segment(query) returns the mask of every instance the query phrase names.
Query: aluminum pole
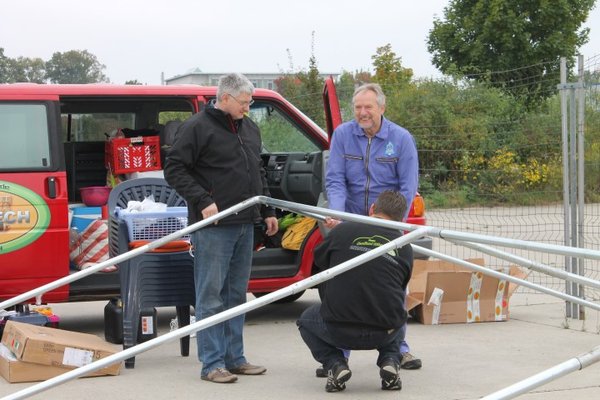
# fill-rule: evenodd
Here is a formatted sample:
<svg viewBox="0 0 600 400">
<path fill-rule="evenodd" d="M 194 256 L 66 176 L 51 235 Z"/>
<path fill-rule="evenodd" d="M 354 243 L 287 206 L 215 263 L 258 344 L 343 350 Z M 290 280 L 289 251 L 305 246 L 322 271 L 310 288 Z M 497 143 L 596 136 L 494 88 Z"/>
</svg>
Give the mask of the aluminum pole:
<svg viewBox="0 0 600 400">
<path fill-rule="evenodd" d="M 50 379 L 6 396 L 1 400 L 10 400 L 23 399 L 97 370 L 129 358 L 138 354 L 156 347 L 166 342 L 173 341 L 231 318 L 248 312 L 280 299 L 307 289 L 380 256 L 391 250 L 401 247 L 421 237 L 426 229 L 414 231 L 338 265 L 284 288 L 199 321 L 137 345 Z"/>
<path fill-rule="evenodd" d="M 35 297 L 38 298 L 47 292 L 97 272 L 108 266 L 114 265 L 161 246 L 184 235 L 191 233 L 198 229 L 211 224 L 227 216 L 243 210 L 248 207 L 259 204 L 259 197 L 254 197 L 243 202 L 237 204 L 210 217 L 140 247 L 114 257 L 90 267 L 31 290 L 0 303 L 0 310 L 19 304 Z"/>
<path fill-rule="evenodd" d="M 449 240 L 456 240 L 503 246 L 524 250 L 537 251 L 543 251 L 555 254 L 600 260 L 600 251 L 590 249 L 574 248 L 569 246 L 565 246 L 527 241 L 473 233 L 469 233 L 438 228 L 429 226 L 416 225 L 373 218 L 365 216 L 296 203 L 260 196 L 260 202 L 267 205 L 303 214 L 307 212 L 319 215 L 325 215 L 335 217 L 342 220 L 366 223 L 368 224 L 409 231 L 424 228 L 426 229 L 423 235 Z"/>
<path fill-rule="evenodd" d="M 577 181 L 578 179 L 577 188 L 578 188 L 577 197 L 578 201 L 577 208 L 578 221 L 577 222 L 577 239 L 578 247 L 585 248 L 584 233 L 585 209 L 584 205 L 585 201 L 585 173 L 584 162 L 585 158 L 584 139 L 585 98 L 584 75 L 584 59 L 583 55 L 579 55 L 578 59 L 579 73 L 579 84 L 576 92 L 578 101 L 577 106 L 578 110 L 577 119 Z M 577 259 L 577 269 L 575 273 L 585 277 L 585 259 Z M 585 320 L 585 309 L 580 307 L 579 310 L 578 319 Z M 581 298 L 585 297 L 585 289 L 580 286 L 577 291 L 577 295 Z"/>
<path fill-rule="evenodd" d="M 564 219 L 563 224 L 564 246 L 570 245 L 570 237 L 569 230 L 570 224 L 569 201 L 569 160 L 568 121 L 567 90 L 566 86 L 567 74 L 566 58 L 561 56 L 560 63 L 560 80 L 561 116 L 562 148 L 563 183 L 563 213 Z M 565 270 L 569 271 L 570 257 L 565 256 Z M 569 304 L 565 304 L 567 316 L 570 316 Z M 569 283 L 565 281 L 565 291 L 569 293 Z"/>
<path fill-rule="evenodd" d="M 577 304 L 586 306 L 598 311 L 600 311 L 600 304 L 598 304 L 585 300 L 536 284 L 527 281 L 513 276 L 486 268 L 467 261 L 450 256 L 415 245 L 413 245 L 414 248 L 418 248 L 418 251 L 428 256 L 451 262 L 455 264 L 461 265 L 471 270 L 490 276 L 527 287 Z"/>
<path fill-rule="evenodd" d="M 97 265 L 70 275 L 34 289 L 0 303 L 0 310 L 23 302 L 64 285 L 82 278 L 98 271 L 108 266 L 127 260 L 178 238 L 219 220 L 224 217 L 259 203 L 304 214 L 323 219 L 323 215 L 331 216 L 345 220 L 359 222 L 401 230 L 413 231 L 418 228 L 424 235 L 450 240 L 456 240 L 503 246 L 533 251 L 544 251 L 555 254 L 600 260 L 600 251 L 518 240 L 442 229 L 433 227 L 409 224 L 379 219 L 312 206 L 274 199 L 263 196 L 256 196 L 220 212 L 213 216 L 170 234 L 160 239 L 112 258 Z"/>
<path fill-rule="evenodd" d="M 573 358 L 537 374 L 501 390 L 493 393 L 482 398 L 482 400 L 503 400 L 515 398 L 545 384 L 571 373 L 580 370 L 600 361 L 600 345 L 588 352 L 577 357 Z"/>
<path fill-rule="evenodd" d="M 577 200 L 578 184 L 576 164 L 577 160 L 577 156 L 576 152 L 577 148 L 576 143 L 577 136 L 576 131 L 576 89 L 572 86 L 569 90 L 569 183 L 570 187 L 569 191 L 570 223 L 570 245 L 573 247 L 579 247 L 578 243 L 577 226 L 578 221 L 577 208 Z M 567 303 L 567 317 L 578 318 L 579 314 L 579 307 L 575 304 Z M 579 297 L 578 286 L 571 282 L 567 282 L 567 293 Z M 577 273 L 577 265 L 578 259 L 571 257 L 567 267 L 569 272 L 573 273 Z"/>
<path fill-rule="evenodd" d="M 600 289 L 600 281 L 595 280 L 576 274 L 570 273 L 560 269 L 554 268 L 544 264 L 521 257 L 486 245 L 467 242 L 450 241 L 450 242 L 477 250 L 520 265 L 530 269 L 550 275 L 567 281 L 576 282 L 580 284 L 598 289 Z"/>
</svg>

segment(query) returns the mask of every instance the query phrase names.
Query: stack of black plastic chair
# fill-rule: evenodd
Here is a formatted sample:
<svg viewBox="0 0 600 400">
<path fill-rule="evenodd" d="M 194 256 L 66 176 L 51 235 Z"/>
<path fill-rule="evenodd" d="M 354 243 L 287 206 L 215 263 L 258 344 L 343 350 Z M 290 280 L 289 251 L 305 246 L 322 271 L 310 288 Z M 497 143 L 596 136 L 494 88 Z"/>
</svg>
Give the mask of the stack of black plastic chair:
<svg viewBox="0 0 600 400">
<path fill-rule="evenodd" d="M 190 324 L 190 306 L 195 305 L 195 291 L 193 271 L 193 259 L 187 250 L 177 252 L 148 252 L 118 264 L 123 305 L 123 349 L 137 345 L 140 331 L 140 316 L 143 309 L 166 306 L 175 306 L 179 327 Z M 109 242 L 111 257 L 129 251 L 128 229 L 126 223 L 115 215 L 115 207 L 126 209 L 129 201 L 142 201 L 149 196 L 153 196 L 155 202 L 165 203 L 168 207 L 185 206 L 185 201 L 161 178 L 140 178 L 126 181 L 113 188 L 110 194 L 108 204 Z M 181 356 L 189 356 L 189 336 L 180 339 Z M 133 368 L 135 364 L 135 356 L 125 361 L 126 368 Z"/>
</svg>

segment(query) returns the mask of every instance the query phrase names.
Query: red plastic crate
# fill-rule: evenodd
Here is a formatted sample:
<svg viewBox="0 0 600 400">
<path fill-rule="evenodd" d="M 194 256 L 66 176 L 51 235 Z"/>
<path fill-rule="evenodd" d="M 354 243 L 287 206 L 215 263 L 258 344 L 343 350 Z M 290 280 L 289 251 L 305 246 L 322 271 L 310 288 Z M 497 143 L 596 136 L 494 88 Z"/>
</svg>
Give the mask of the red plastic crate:
<svg viewBox="0 0 600 400">
<path fill-rule="evenodd" d="M 130 138 L 114 138 L 106 142 L 105 153 L 106 167 L 114 174 L 120 174 L 156 170 L 161 170 L 160 149 L 159 136 L 132 137 Z"/>
</svg>

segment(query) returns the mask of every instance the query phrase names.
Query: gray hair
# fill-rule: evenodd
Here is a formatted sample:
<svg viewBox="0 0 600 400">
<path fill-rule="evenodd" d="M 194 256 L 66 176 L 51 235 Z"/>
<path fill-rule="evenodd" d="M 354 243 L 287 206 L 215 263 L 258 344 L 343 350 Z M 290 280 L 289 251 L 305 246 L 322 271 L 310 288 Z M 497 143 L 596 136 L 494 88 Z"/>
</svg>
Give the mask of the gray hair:
<svg viewBox="0 0 600 400">
<path fill-rule="evenodd" d="M 375 83 L 368 83 L 362 85 L 355 89 L 352 99 L 352 105 L 354 105 L 354 100 L 357 95 L 362 92 L 367 91 L 371 91 L 375 93 L 377 102 L 379 106 L 385 106 L 386 101 L 386 97 L 380 85 Z"/>
<path fill-rule="evenodd" d="M 231 74 L 224 75 L 219 78 L 217 92 L 217 99 L 220 100 L 224 94 L 228 93 L 235 97 L 243 93 L 252 95 L 255 89 L 253 85 L 244 75 L 237 73 L 229 73 Z"/>
</svg>

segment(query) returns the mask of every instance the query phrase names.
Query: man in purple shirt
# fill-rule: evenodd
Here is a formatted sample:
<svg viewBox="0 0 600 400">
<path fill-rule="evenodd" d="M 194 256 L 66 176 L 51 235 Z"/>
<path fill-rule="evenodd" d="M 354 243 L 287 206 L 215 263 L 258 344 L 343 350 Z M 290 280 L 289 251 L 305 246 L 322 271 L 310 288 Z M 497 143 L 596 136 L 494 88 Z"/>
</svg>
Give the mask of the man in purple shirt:
<svg viewBox="0 0 600 400">
<path fill-rule="evenodd" d="M 369 208 L 383 191 L 388 190 L 396 191 L 404 195 L 409 206 L 404 216 L 405 219 L 418 187 L 418 157 L 415 140 L 408 130 L 388 120 L 383 116 L 385 109 L 385 95 L 379 85 L 370 83 L 360 86 L 354 92 L 352 101 L 355 119 L 340 125 L 334 132 L 330 148 L 330 156 L 327 167 L 326 178 L 326 190 L 330 209 L 364 215 L 368 215 Z M 422 365 L 421 360 L 412 356 L 407 341 L 402 341 L 400 347 L 403 358 L 401 364 L 402 369 L 419 369 Z M 325 227 L 332 228 L 341 221 L 327 217 Z"/>
</svg>

